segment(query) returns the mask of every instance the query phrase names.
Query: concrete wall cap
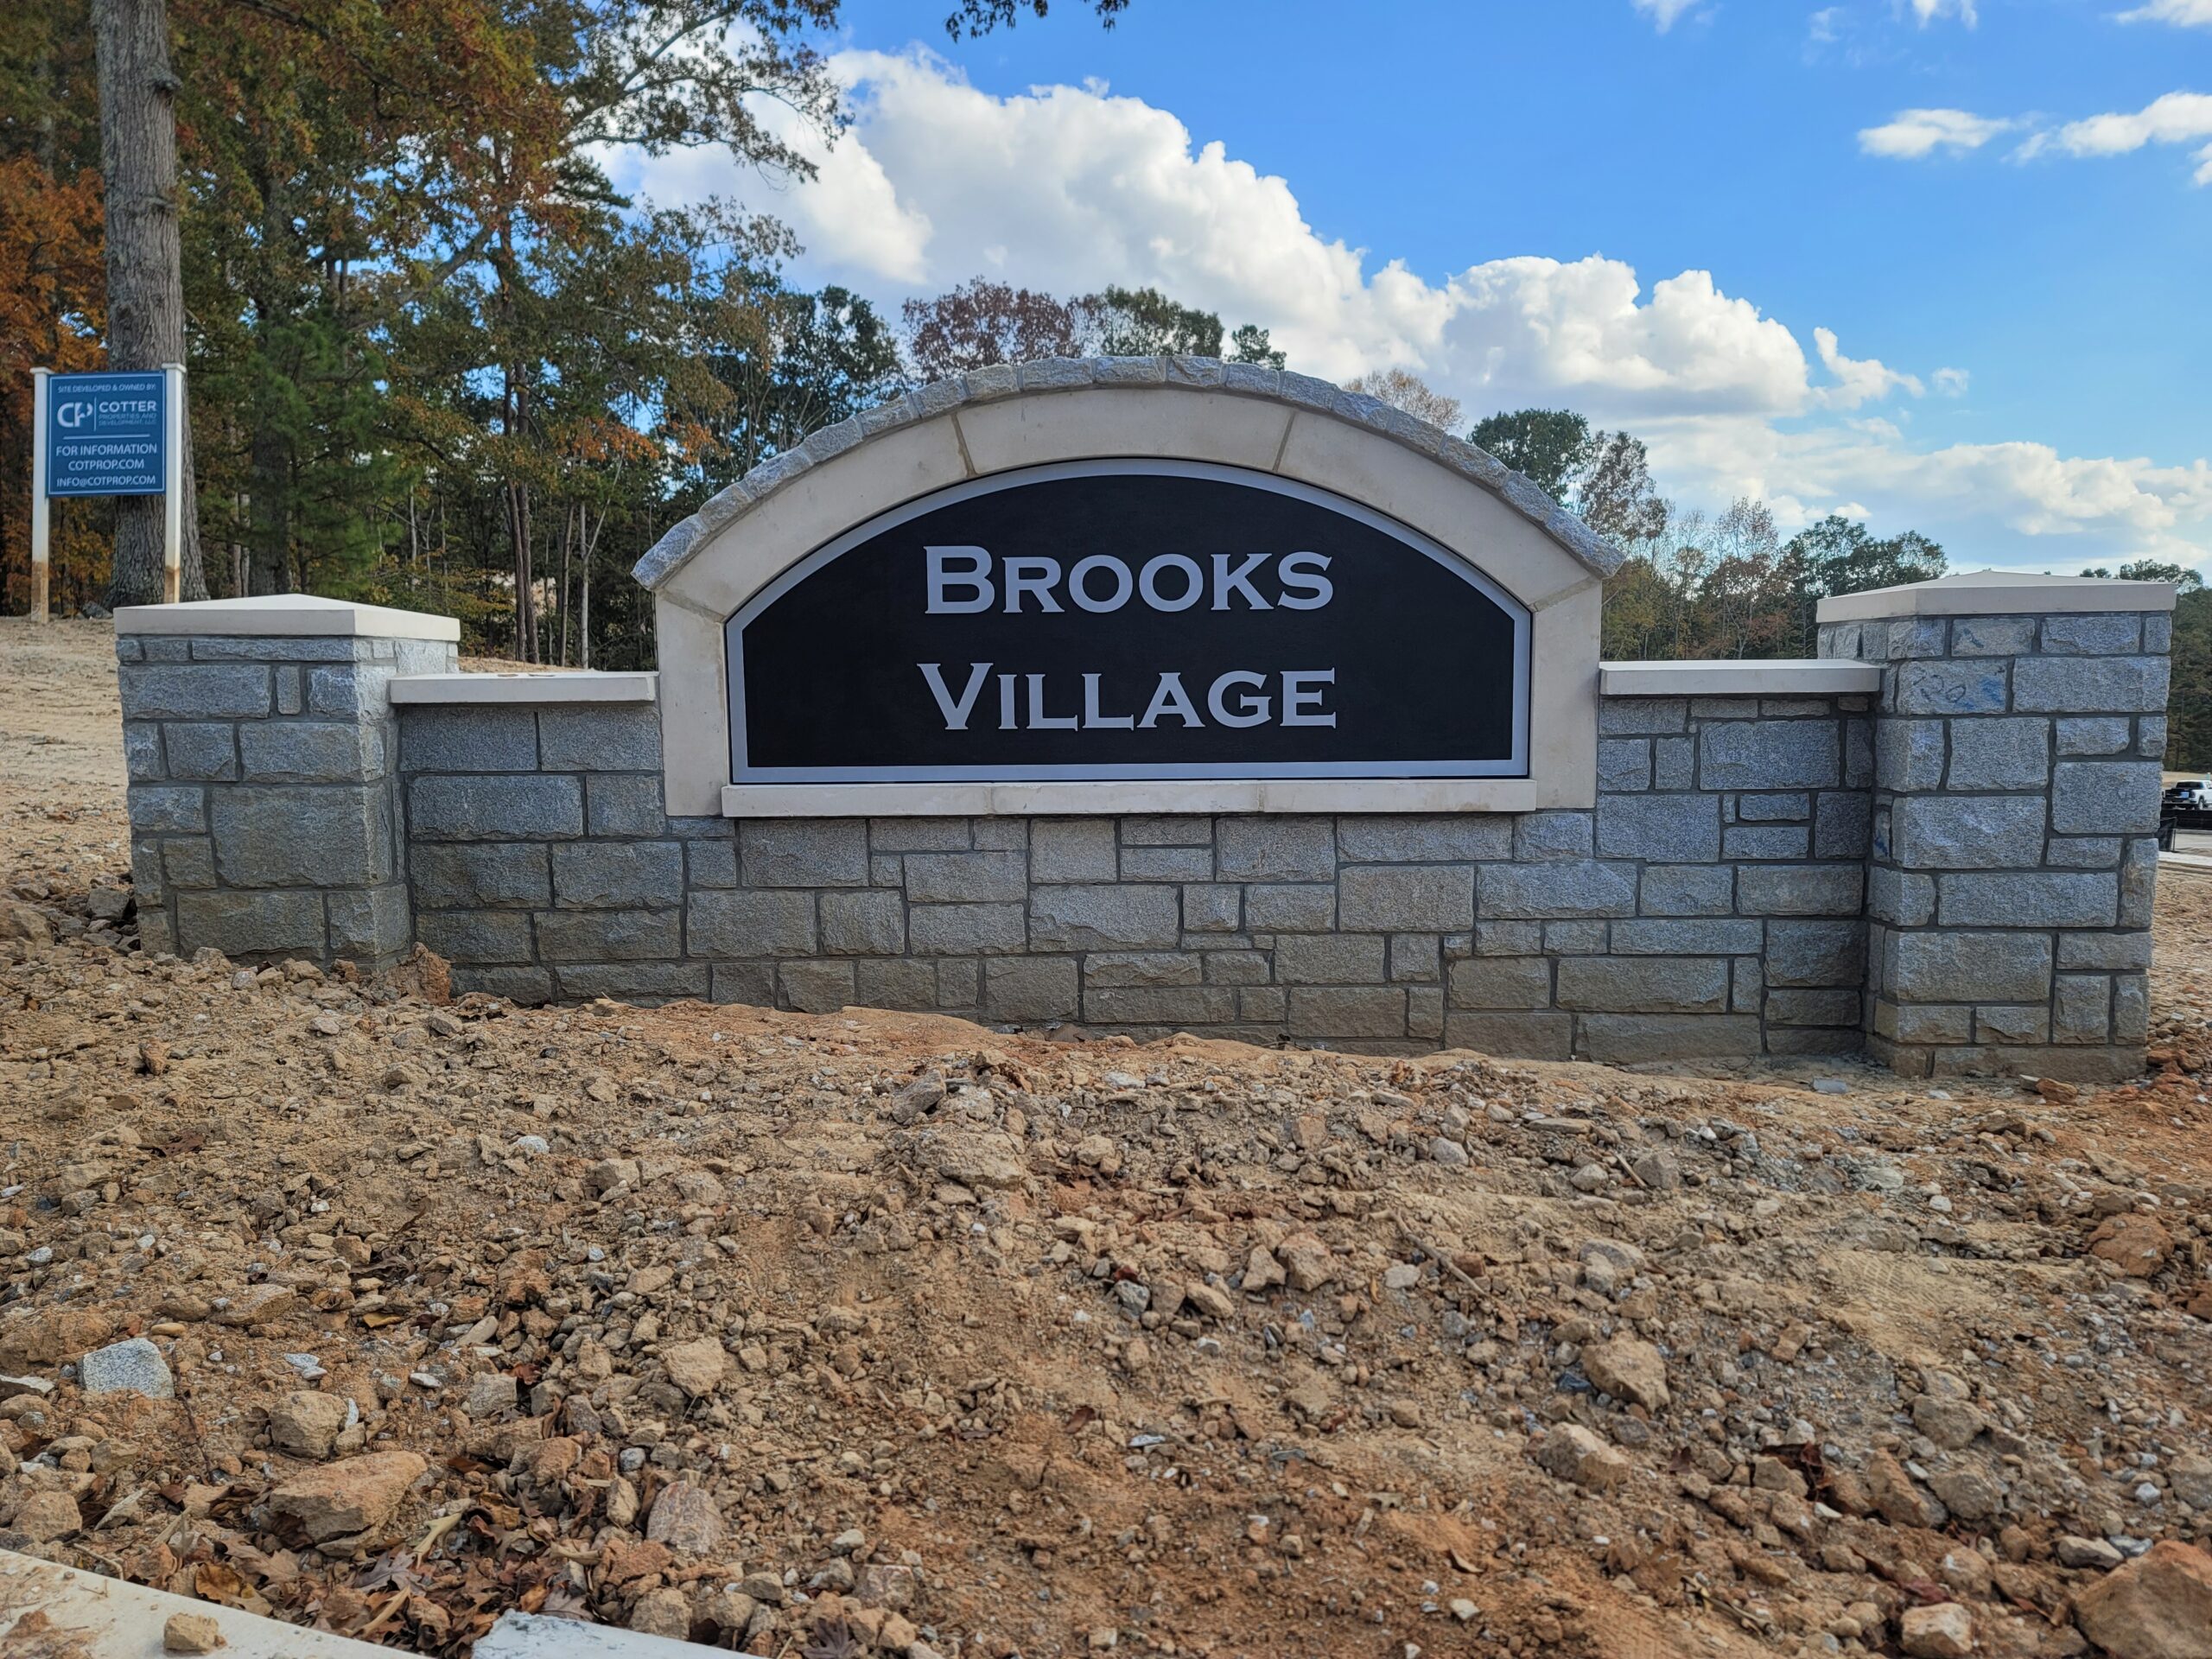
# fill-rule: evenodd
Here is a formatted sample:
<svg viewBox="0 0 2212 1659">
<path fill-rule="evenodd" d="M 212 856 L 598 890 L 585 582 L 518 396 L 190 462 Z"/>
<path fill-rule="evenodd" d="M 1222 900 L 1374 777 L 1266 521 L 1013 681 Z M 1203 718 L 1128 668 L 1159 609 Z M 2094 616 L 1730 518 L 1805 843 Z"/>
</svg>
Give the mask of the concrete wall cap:
<svg viewBox="0 0 2212 1659">
<path fill-rule="evenodd" d="M 283 594 L 193 601 L 168 605 L 123 607 L 114 613 L 118 634 L 255 637 L 368 637 L 458 642 L 461 625 L 454 618 L 306 594 Z"/>
<path fill-rule="evenodd" d="M 659 589 L 704 543 L 703 531 L 724 528 L 800 473 L 912 423 L 975 404 L 1079 390 L 1123 388 L 1234 393 L 1313 412 L 1387 437 L 1492 493 L 1596 573 L 1607 576 L 1619 567 L 1624 555 L 1532 484 L 1474 446 L 1371 398 L 1309 377 L 1192 357 L 1126 358 L 1106 357 L 993 365 L 897 396 L 889 405 L 817 430 L 797 448 L 763 463 L 668 531 L 633 567 L 633 576 L 649 589 Z"/>
<path fill-rule="evenodd" d="M 1875 664 L 1839 659 L 1769 659 L 1762 660 L 1613 662 L 1600 664 L 1600 693 L 1605 696 L 1648 697 L 1732 695 L 1772 696 L 1828 694 L 1869 694 L 1879 691 L 1882 669 Z"/>
<path fill-rule="evenodd" d="M 2172 583 L 1986 569 L 1953 574 L 1935 580 L 1821 599 L 1816 620 L 1826 623 L 1917 616 L 1993 615 L 2121 612 L 2171 612 L 2174 607 L 2177 590 Z"/>
<path fill-rule="evenodd" d="M 531 705 L 550 703 L 649 703 L 657 700 L 658 674 L 648 671 L 566 671 L 507 673 L 457 672 L 397 677 L 390 683 L 390 696 L 395 704 Z"/>
</svg>

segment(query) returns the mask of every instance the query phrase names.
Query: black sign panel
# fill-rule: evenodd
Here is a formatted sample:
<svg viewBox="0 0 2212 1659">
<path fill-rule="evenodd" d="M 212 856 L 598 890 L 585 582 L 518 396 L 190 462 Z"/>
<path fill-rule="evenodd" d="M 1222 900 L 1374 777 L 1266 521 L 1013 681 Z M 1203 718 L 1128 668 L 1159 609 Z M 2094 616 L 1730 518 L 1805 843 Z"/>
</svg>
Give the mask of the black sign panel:
<svg viewBox="0 0 2212 1659">
<path fill-rule="evenodd" d="M 820 548 L 764 589 L 727 623 L 734 781 L 747 783 L 1526 776 L 1529 613 L 1480 572 L 1427 538 L 1353 502 L 1266 474 L 1202 463 L 1130 460 L 1066 463 L 973 481 L 896 509 Z"/>
</svg>

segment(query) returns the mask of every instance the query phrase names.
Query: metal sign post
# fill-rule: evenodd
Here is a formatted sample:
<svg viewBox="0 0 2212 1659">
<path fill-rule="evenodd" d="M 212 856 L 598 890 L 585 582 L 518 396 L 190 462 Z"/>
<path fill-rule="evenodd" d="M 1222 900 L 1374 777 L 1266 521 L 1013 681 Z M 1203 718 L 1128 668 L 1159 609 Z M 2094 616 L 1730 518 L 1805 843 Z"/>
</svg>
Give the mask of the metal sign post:
<svg viewBox="0 0 2212 1659">
<path fill-rule="evenodd" d="M 30 539 L 31 572 L 30 613 L 35 622 L 44 623 L 48 620 L 50 508 L 48 493 L 47 435 L 51 370 L 34 367 L 34 441 L 32 446 L 32 482 Z"/>
<path fill-rule="evenodd" d="M 41 620 L 48 614 L 50 498 L 162 494 L 162 603 L 175 603 L 179 598 L 183 525 L 184 366 L 168 363 L 157 371 L 57 374 L 47 369 L 34 369 L 35 426 L 32 518 L 33 615 Z"/>
</svg>

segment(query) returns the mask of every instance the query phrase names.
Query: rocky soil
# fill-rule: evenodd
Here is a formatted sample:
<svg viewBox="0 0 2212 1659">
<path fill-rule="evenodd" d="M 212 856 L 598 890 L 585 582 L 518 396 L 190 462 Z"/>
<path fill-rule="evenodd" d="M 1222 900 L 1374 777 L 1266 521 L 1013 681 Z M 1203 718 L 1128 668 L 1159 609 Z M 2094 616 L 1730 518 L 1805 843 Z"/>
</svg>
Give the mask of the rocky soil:
<svg viewBox="0 0 2212 1659">
<path fill-rule="evenodd" d="M 1909 1083 L 1861 1067 L 1695 1076 L 1444 1055 L 1408 1062 L 1180 1040 L 1067 1042 L 914 1015 L 795 1015 L 695 1005 L 531 1010 L 446 994 L 435 960 L 388 979 L 143 957 L 132 931 L 106 640 L 39 640 L 0 624 L 0 684 L 39 669 L 60 692 L 0 702 L 0 1541 L 4 1546 L 428 1654 L 459 1654 L 511 1606 L 800 1659 L 1092 1654 L 1814 1654 L 2212 1656 L 2212 876 L 2162 883 L 2153 1073 L 2121 1088 Z"/>
</svg>

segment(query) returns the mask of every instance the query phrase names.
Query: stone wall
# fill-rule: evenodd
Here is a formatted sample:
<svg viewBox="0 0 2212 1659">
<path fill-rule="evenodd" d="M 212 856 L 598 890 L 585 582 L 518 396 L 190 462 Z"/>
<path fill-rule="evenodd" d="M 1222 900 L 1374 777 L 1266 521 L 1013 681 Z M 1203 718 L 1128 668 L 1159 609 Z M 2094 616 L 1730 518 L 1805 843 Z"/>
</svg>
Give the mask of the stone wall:
<svg viewBox="0 0 2212 1659">
<path fill-rule="evenodd" d="M 1027 1024 L 1065 1021 L 1142 1035 L 1176 1030 L 1415 1050 L 1447 1043 L 1529 1055 L 1638 1059 L 1689 1054 L 1834 1052 L 1859 1046 L 1863 877 L 1872 752 L 1864 698 L 1608 699 L 1598 809 L 1507 816 L 672 820 L 660 812 L 658 723 L 652 706 L 410 707 L 400 737 L 416 936 L 454 964 L 456 985 L 530 999 L 697 997 L 823 1011 L 855 1003 Z"/>
<path fill-rule="evenodd" d="M 451 671 L 456 649 L 450 644 L 414 639 L 123 634 L 117 639 L 132 835 L 132 873 L 145 949 L 213 947 L 237 957 L 347 957 L 373 966 L 394 961 L 412 946 L 395 763 L 397 728 L 387 688 L 393 677 Z"/>
<path fill-rule="evenodd" d="M 2164 612 L 1912 616 L 1827 623 L 1821 628 L 1821 652 L 1882 664 L 1868 901 L 1872 1048 L 1901 1070 L 1917 1073 L 2019 1068 L 2056 1076 L 2122 1076 L 2139 1069 L 2147 1030 L 2151 910 L 2156 868 L 2171 618 Z"/>
</svg>

